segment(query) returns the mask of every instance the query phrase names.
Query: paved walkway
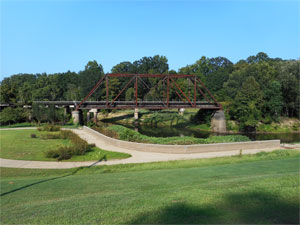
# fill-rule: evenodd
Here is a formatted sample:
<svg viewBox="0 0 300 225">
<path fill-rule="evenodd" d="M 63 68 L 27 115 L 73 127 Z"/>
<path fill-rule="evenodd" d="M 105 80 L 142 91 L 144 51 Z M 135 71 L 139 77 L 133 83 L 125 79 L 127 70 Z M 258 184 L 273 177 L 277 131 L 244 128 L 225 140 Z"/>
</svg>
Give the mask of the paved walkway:
<svg viewBox="0 0 300 225">
<path fill-rule="evenodd" d="M 238 155 L 239 151 L 214 152 L 206 153 L 182 154 L 151 153 L 146 152 L 142 152 L 120 148 L 105 143 L 84 131 L 80 129 L 71 129 L 78 135 L 90 143 L 95 143 L 96 146 L 102 149 L 112 151 L 127 153 L 132 155 L 132 157 L 118 160 L 102 161 L 78 162 L 56 162 L 36 161 L 18 160 L 4 159 L 0 158 L 0 167 L 21 168 L 27 168 L 50 169 L 63 169 L 79 167 L 99 165 L 114 165 L 119 164 L 140 163 L 144 163 L 164 161 L 177 160 L 183 160 L 205 158 L 210 158 L 228 156 Z M 252 154 L 262 151 L 260 150 L 244 150 L 242 154 Z"/>
</svg>

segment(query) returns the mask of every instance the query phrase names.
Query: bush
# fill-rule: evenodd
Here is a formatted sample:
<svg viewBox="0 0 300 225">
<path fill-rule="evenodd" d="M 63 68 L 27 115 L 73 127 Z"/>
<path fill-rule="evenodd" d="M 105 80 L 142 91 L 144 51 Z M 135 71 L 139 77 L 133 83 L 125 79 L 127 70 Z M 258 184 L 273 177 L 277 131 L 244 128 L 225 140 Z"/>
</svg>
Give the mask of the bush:
<svg viewBox="0 0 300 225">
<path fill-rule="evenodd" d="M 62 146 L 57 149 L 57 150 L 59 154 L 57 158 L 59 160 L 65 160 L 70 159 L 74 154 L 75 156 L 73 146 Z"/>
<path fill-rule="evenodd" d="M 73 150 L 72 146 L 59 146 L 58 149 L 48 151 L 47 153 L 46 151 L 46 157 L 49 158 L 56 158 L 57 160 L 70 159 L 74 154 L 74 148 Z"/>
<path fill-rule="evenodd" d="M 227 136 L 211 136 L 206 140 L 210 143 L 214 143 L 231 142 L 241 142 L 250 141 L 250 140 L 247 136 L 239 135 L 229 135 Z"/>
<path fill-rule="evenodd" d="M 52 125 L 49 124 L 49 125 L 44 126 L 44 130 L 47 131 L 52 132 L 56 131 L 60 131 L 60 126 Z"/>
<path fill-rule="evenodd" d="M 77 135 L 71 131 L 67 130 L 63 130 L 58 133 L 59 134 L 49 133 L 45 134 L 46 137 L 56 137 L 60 139 L 68 139 L 71 141 L 71 145 L 67 146 L 59 146 L 57 149 L 46 152 L 46 157 L 49 158 L 55 158 L 58 160 L 64 160 L 69 159 L 73 156 L 78 155 L 83 155 L 87 152 L 91 150 L 91 148 L 95 146 L 95 144 L 88 145 L 87 141 L 86 141 L 82 139 Z M 52 138 L 47 138 L 50 139 L 54 139 Z"/>
<path fill-rule="evenodd" d="M 95 143 L 91 144 L 89 144 L 89 147 L 92 148 L 96 147 Z"/>
<path fill-rule="evenodd" d="M 37 137 L 36 134 L 31 134 L 30 137 L 32 138 L 36 138 Z"/>
<path fill-rule="evenodd" d="M 58 158 L 59 156 L 59 150 L 57 149 L 53 150 L 51 150 L 47 151 L 45 155 L 46 155 L 47 158 Z"/>
<path fill-rule="evenodd" d="M 37 130 L 40 131 L 44 131 L 53 132 L 60 131 L 60 126 L 58 126 L 49 124 L 47 125 L 46 125 L 42 127 L 38 127 Z"/>
<path fill-rule="evenodd" d="M 41 134 L 40 138 L 44 140 L 51 139 L 61 139 L 61 134 L 59 133 L 44 133 L 46 134 Z"/>
<path fill-rule="evenodd" d="M 68 139 L 72 136 L 73 132 L 68 130 L 61 130 L 60 133 L 60 138 L 63 139 Z"/>
</svg>

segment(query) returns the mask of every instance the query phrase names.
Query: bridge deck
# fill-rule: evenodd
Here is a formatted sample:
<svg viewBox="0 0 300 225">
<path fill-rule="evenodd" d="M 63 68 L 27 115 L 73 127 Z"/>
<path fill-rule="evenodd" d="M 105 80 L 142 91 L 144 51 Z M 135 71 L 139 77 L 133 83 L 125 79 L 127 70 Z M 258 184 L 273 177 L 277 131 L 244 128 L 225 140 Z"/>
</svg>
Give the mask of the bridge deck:
<svg viewBox="0 0 300 225">
<path fill-rule="evenodd" d="M 139 102 L 131 101 L 116 101 L 111 104 L 111 102 L 101 101 L 87 101 L 80 105 L 80 109 L 90 109 L 94 108 L 101 109 L 132 109 L 136 108 L 155 109 L 179 108 L 189 108 L 208 109 L 212 109 L 217 110 L 221 108 L 217 105 L 213 103 L 205 102 L 201 101 L 197 101 L 195 105 L 188 102 L 176 101 L 169 101 L 169 105 L 165 102 L 159 101 L 137 101 Z M 35 101 L 34 103 L 42 105 L 47 105 L 68 106 L 72 106 L 76 107 L 80 102 L 78 101 Z"/>
</svg>

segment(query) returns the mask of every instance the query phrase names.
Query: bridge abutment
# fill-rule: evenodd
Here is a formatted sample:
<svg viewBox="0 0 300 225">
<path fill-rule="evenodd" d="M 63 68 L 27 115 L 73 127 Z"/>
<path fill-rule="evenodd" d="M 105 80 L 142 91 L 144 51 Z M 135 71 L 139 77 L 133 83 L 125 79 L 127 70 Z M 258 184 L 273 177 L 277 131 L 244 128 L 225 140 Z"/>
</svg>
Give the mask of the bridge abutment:
<svg viewBox="0 0 300 225">
<path fill-rule="evenodd" d="M 211 125 L 212 131 L 220 133 L 223 133 L 227 131 L 226 124 L 226 120 L 225 115 L 223 110 L 218 110 L 218 112 L 217 110 L 211 120 Z"/>
</svg>

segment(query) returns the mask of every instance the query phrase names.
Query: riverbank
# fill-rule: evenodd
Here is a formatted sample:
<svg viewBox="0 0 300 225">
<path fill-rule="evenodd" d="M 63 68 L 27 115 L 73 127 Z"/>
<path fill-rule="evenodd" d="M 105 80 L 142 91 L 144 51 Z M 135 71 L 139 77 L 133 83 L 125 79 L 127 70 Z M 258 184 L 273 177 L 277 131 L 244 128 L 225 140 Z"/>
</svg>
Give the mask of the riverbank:
<svg viewBox="0 0 300 225">
<path fill-rule="evenodd" d="M 109 137 L 125 141 L 141 143 L 159 144 L 168 145 L 181 145 L 204 144 L 220 143 L 235 142 L 240 142 L 251 141 L 248 137 L 240 135 L 215 136 L 210 136 L 206 138 L 198 138 L 186 136 L 178 137 L 155 137 L 144 135 L 139 132 L 123 126 L 119 125 L 113 125 L 109 126 L 93 126 L 92 128 L 97 131 Z"/>
<path fill-rule="evenodd" d="M 172 110 L 164 110 L 156 111 L 144 110 L 140 110 L 139 115 L 139 119 L 136 121 L 134 118 L 132 110 L 116 111 L 111 112 L 103 114 L 104 113 L 99 113 L 98 118 L 101 121 L 107 123 L 116 123 L 124 125 L 132 125 L 137 123 L 141 126 L 162 127 L 170 126 L 171 127 L 183 127 L 191 129 L 197 129 L 212 132 L 209 121 L 205 123 L 197 124 L 193 118 L 199 110 L 197 109 L 186 109 L 184 113 L 181 116 L 176 109 Z M 300 133 L 300 120 L 296 118 L 291 118 L 281 117 L 277 123 L 273 122 L 268 124 L 260 122 L 257 126 L 255 133 Z M 231 120 L 227 120 L 227 134 L 242 134 L 243 132 L 239 131 L 239 127 L 236 121 Z"/>
</svg>

